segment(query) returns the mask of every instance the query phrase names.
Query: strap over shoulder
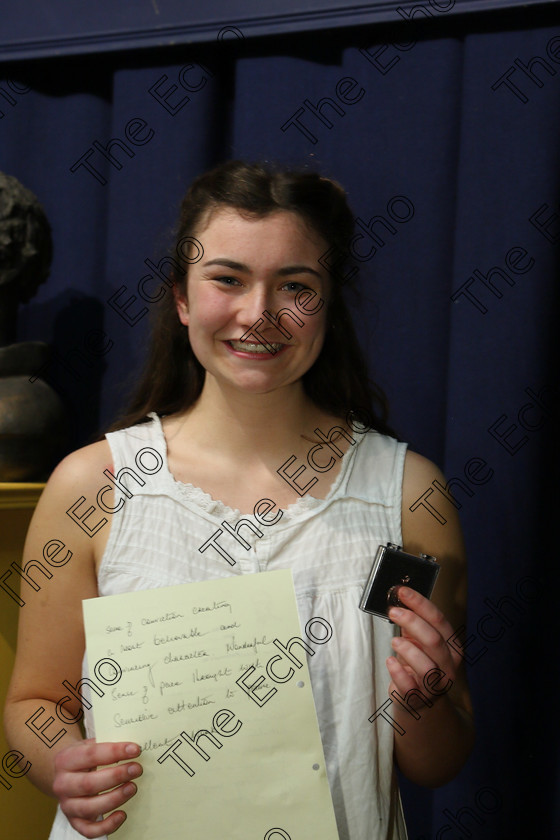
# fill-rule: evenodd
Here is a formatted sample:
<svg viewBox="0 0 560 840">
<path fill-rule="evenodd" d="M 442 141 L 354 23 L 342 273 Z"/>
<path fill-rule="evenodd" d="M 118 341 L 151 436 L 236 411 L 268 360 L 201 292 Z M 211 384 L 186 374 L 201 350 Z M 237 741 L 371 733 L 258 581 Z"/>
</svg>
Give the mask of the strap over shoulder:
<svg viewBox="0 0 560 840">
<path fill-rule="evenodd" d="M 150 412 L 148 422 L 105 434 L 113 457 L 113 476 L 115 485 L 126 495 L 130 493 L 137 495 L 152 495 L 160 493 L 174 481 L 168 469 L 166 443 L 160 419 L 155 412 Z"/>
<path fill-rule="evenodd" d="M 345 480 L 339 489 L 338 494 L 349 496 L 369 502 L 391 507 L 396 504 L 401 505 L 403 472 L 407 443 L 398 441 L 391 437 L 372 431 L 367 432 Z"/>
</svg>

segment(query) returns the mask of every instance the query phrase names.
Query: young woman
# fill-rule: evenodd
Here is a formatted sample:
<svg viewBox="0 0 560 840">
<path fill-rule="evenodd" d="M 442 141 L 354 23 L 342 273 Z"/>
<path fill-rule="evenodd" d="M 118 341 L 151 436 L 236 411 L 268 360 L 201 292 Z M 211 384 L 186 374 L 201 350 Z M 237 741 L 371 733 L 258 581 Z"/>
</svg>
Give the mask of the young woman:
<svg viewBox="0 0 560 840">
<path fill-rule="evenodd" d="M 75 724 L 49 749 L 25 723 L 40 705 L 45 711 L 37 726 L 53 717 L 49 738 L 60 728 L 54 713 L 64 679 L 75 685 L 82 672 L 84 641 L 81 601 L 86 598 L 239 574 L 291 567 L 302 625 L 315 614 L 326 618 L 333 628 L 333 639 L 309 665 L 340 838 L 351 840 L 382 840 L 406 838 L 393 764 L 419 785 L 438 786 L 455 777 L 473 746 L 472 709 L 458 645 L 446 642 L 465 621 L 466 567 L 461 532 L 454 505 L 447 503 L 445 526 L 413 503 L 436 478 L 446 484 L 439 468 L 394 439 L 377 409 L 382 403 L 379 391 L 368 387 L 366 369 L 343 298 L 344 270 L 341 259 L 354 227 L 342 187 L 318 174 L 274 171 L 234 160 L 196 179 L 184 198 L 177 236 L 187 263 L 161 301 L 147 367 L 128 414 L 105 439 L 72 453 L 55 469 L 39 502 L 26 540 L 24 560 L 39 556 L 54 533 L 74 555 L 21 611 L 17 659 L 4 715 L 9 741 L 33 763 L 28 777 L 42 790 L 60 800 L 51 840 L 110 835 L 125 821 L 124 804 L 142 788 L 138 744 L 97 743 L 86 712 L 86 740 Z M 358 603 L 378 545 L 388 542 L 438 557 L 442 569 L 431 601 L 405 586 L 398 593 L 406 609 L 391 608 L 393 624 L 358 610 Z M 95 499 L 109 467 L 114 474 L 134 463 L 135 454 L 145 445 L 157 449 L 165 466 L 143 486 L 127 481 L 132 498 L 118 488 L 103 493 L 104 506 L 118 510 L 92 537 L 64 513 L 81 497 Z M 245 532 L 252 546 L 231 566 L 217 550 L 198 551 L 224 520 L 232 526 L 242 517 L 254 521 L 255 503 L 271 499 L 274 524 L 263 539 Z M 66 702 L 66 714 L 79 716 L 79 705 Z M 371 431 L 351 418 L 371 417 Z"/>
</svg>

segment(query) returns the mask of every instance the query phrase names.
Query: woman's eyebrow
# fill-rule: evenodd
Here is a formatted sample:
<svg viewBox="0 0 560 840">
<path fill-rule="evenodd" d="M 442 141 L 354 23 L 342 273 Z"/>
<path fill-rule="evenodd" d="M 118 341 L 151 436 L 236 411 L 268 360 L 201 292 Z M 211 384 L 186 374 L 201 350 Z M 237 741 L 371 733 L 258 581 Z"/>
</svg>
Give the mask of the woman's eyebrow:
<svg viewBox="0 0 560 840">
<path fill-rule="evenodd" d="M 227 258 L 215 258 L 215 259 L 207 261 L 202 264 L 204 266 L 218 265 L 226 267 L 230 269 L 247 273 L 252 273 L 250 268 L 246 265 Z M 296 274 L 309 273 L 321 279 L 321 274 L 317 271 L 310 267 L 305 265 L 295 265 L 283 267 L 276 272 L 279 276 L 288 276 Z"/>
<path fill-rule="evenodd" d="M 292 266 L 284 267 L 276 273 L 281 276 L 288 276 L 293 274 L 297 274 L 308 273 L 314 275 L 320 279 L 322 279 L 320 273 L 314 269 L 308 266 L 302 265 L 296 265 Z"/>
<path fill-rule="evenodd" d="M 250 273 L 249 267 L 244 264 L 225 258 L 218 258 L 211 260 L 207 261 L 202 264 L 204 266 L 219 265 L 224 266 L 230 268 L 234 270 Z"/>
</svg>

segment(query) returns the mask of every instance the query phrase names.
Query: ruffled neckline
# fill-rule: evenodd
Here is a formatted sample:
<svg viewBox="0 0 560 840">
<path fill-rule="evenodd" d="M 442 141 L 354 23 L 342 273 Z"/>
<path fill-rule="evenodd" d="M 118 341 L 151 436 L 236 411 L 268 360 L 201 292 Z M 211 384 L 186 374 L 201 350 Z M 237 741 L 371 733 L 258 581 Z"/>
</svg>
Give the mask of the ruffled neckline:
<svg viewBox="0 0 560 840">
<path fill-rule="evenodd" d="M 152 419 L 159 442 L 168 480 L 175 492 L 175 498 L 195 505 L 209 514 L 229 522 L 233 522 L 243 518 L 255 518 L 253 513 L 242 514 L 239 509 L 234 509 L 219 500 L 215 499 L 208 493 L 198 486 L 177 480 L 169 470 L 167 454 L 167 445 L 160 416 L 155 412 L 150 412 L 148 416 Z M 350 445 L 342 457 L 342 463 L 338 474 L 325 498 L 320 499 L 308 494 L 302 496 L 282 510 L 284 521 L 289 521 L 301 515 L 329 504 L 337 493 L 349 469 L 359 445 L 363 439 L 364 435 L 357 437 L 355 446 Z"/>
</svg>

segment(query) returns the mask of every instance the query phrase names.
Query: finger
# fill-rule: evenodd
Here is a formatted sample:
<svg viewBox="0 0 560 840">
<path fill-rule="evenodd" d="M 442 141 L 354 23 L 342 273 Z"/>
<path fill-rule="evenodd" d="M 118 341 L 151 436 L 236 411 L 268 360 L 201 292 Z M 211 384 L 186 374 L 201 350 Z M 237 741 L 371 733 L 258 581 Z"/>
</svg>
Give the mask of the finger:
<svg viewBox="0 0 560 840">
<path fill-rule="evenodd" d="M 69 819 L 82 819 L 88 821 L 95 821 L 104 814 L 108 814 L 123 805 L 137 793 L 137 786 L 131 782 L 105 793 L 89 797 L 62 797 L 60 801 L 61 809 Z"/>
<path fill-rule="evenodd" d="M 402 633 L 402 637 L 424 650 L 442 668 L 454 671 L 461 658 L 457 651 L 455 656 L 446 641 L 446 631 L 452 628 L 441 611 L 424 597 L 410 589 L 403 587 L 402 589 L 412 593 L 411 597 L 402 593 L 403 603 L 410 603 L 414 600 L 415 610 L 391 607 L 388 614 L 391 620 L 400 626 Z"/>
<path fill-rule="evenodd" d="M 416 719 L 420 718 L 422 709 L 431 708 L 439 699 L 439 695 L 446 692 L 436 692 L 436 697 L 432 692 L 431 688 L 423 684 L 419 685 L 416 679 L 408 673 L 394 657 L 390 657 L 385 661 L 392 679 L 389 688 L 389 696 L 407 709 Z"/>
<path fill-rule="evenodd" d="M 415 676 L 413 669 L 406 662 L 399 654 L 395 652 L 395 655 L 391 659 L 396 659 L 406 672 L 413 676 Z"/>
<path fill-rule="evenodd" d="M 439 608 L 431 601 L 412 588 L 404 586 L 400 586 L 398 590 L 398 597 L 408 610 L 419 616 L 438 631 L 443 638 L 446 639 L 453 635 L 453 628 Z"/>
<path fill-rule="evenodd" d="M 87 739 L 60 751 L 55 758 L 55 766 L 57 770 L 69 772 L 86 771 L 99 766 L 113 764 L 120 761 L 137 757 L 141 751 L 139 745 L 132 742 L 98 743 L 93 739 Z"/>
<path fill-rule="evenodd" d="M 392 646 L 398 653 L 401 667 L 408 665 L 412 670 L 418 686 L 424 693 L 426 691 L 437 696 L 447 693 L 454 683 L 456 676 L 452 662 L 445 667 L 439 665 L 419 647 L 403 637 L 395 637 L 392 641 Z"/>
<path fill-rule="evenodd" d="M 388 657 L 386 662 L 392 681 L 389 687 L 389 696 L 395 688 L 402 696 L 406 696 L 407 692 L 418 687 L 418 682 L 413 672 L 408 671 L 406 667 L 401 664 L 395 657 Z"/>
<path fill-rule="evenodd" d="M 93 796 L 139 777 L 143 772 L 142 766 L 137 762 L 126 762 L 112 767 L 84 772 L 61 771 L 57 776 L 56 781 L 53 785 L 53 791 L 57 796 L 76 797 Z"/>
<path fill-rule="evenodd" d="M 428 652 L 430 656 L 446 661 L 451 662 L 450 652 L 441 634 L 431 625 L 412 611 L 402 608 L 390 608 L 389 617 L 401 627 L 402 635 L 393 637 L 392 642 L 397 641 L 397 645 L 392 645 L 395 650 L 400 652 L 399 641 L 405 641 L 419 650 Z"/>
<path fill-rule="evenodd" d="M 435 632 L 423 623 L 411 625 L 414 631 L 418 632 L 420 639 L 412 637 L 408 632 L 391 640 L 391 645 L 402 665 L 411 667 L 421 683 L 426 673 L 435 670 L 440 672 L 440 677 L 445 675 L 454 682 L 457 672 L 457 667 L 444 641 Z"/>
<path fill-rule="evenodd" d="M 93 823 L 78 818 L 70 820 L 71 825 L 81 834 L 87 838 L 97 838 L 112 834 L 123 824 L 126 819 L 126 813 L 122 811 L 116 811 L 111 814 L 104 820 Z"/>
</svg>

